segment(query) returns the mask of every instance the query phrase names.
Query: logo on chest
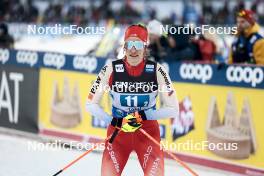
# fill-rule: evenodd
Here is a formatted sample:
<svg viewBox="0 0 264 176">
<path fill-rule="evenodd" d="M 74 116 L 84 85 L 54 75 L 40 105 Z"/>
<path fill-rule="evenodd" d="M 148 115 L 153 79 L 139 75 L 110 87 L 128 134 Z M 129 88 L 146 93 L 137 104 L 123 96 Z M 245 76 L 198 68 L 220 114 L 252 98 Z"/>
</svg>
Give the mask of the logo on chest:
<svg viewBox="0 0 264 176">
<path fill-rule="evenodd" d="M 145 72 L 154 72 L 154 65 L 152 64 L 147 64 L 145 68 Z"/>
<path fill-rule="evenodd" d="M 123 64 L 118 64 L 114 66 L 116 67 L 115 68 L 116 72 L 124 72 L 124 68 Z"/>
</svg>

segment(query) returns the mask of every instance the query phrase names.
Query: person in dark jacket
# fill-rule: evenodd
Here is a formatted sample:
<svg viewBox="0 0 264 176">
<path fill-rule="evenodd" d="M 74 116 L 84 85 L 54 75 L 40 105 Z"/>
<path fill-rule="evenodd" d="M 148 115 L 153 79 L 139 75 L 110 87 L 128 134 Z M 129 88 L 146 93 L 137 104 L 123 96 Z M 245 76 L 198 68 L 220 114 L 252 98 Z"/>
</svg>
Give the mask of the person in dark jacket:
<svg viewBox="0 0 264 176">
<path fill-rule="evenodd" d="M 264 40 L 263 36 L 259 33 L 260 29 L 260 27 L 257 23 L 254 16 L 254 12 L 249 10 L 242 10 L 237 13 L 237 24 L 238 32 L 236 36 L 236 39 L 232 45 L 232 51 L 231 55 L 229 59 L 229 63 L 242 63 L 251 64 L 264 65 Z"/>
<path fill-rule="evenodd" d="M 196 44 L 192 42 L 192 38 L 193 34 L 191 30 L 193 29 L 189 28 L 188 27 L 188 32 L 186 35 L 183 31 L 183 28 L 180 28 L 180 26 L 172 26 L 180 31 L 178 31 L 175 33 L 173 33 L 169 32 L 174 30 L 169 30 L 168 39 L 169 47 L 167 50 L 166 55 L 162 58 L 166 61 L 173 61 L 192 60 L 198 60 L 200 59 L 200 55 L 199 48 Z"/>
<path fill-rule="evenodd" d="M 165 55 L 165 51 L 167 47 L 168 49 L 168 42 L 166 36 L 164 35 L 163 34 L 161 30 L 162 23 L 156 20 L 153 20 L 148 23 L 147 27 L 149 35 L 149 43 L 148 47 L 149 55 L 149 59 L 158 62 L 160 62 L 162 57 Z"/>
<path fill-rule="evenodd" d="M 8 26 L 4 23 L 0 23 L 0 48 L 13 48 L 14 44 L 14 40 L 12 36 L 10 34 L 9 36 L 8 30 Z"/>
</svg>

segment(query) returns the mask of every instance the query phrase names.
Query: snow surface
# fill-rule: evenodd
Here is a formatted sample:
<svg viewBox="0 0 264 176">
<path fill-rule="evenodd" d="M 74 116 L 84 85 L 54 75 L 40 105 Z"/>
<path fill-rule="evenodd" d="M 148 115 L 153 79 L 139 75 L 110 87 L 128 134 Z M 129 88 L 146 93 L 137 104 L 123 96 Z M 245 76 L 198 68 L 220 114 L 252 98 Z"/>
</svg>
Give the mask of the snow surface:
<svg viewBox="0 0 264 176">
<path fill-rule="evenodd" d="M 0 134 L 0 176 L 51 176 L 70 162 L 83 153 L 83 151 L 72 150 L 68 151 L 60 149 L 56 149 L 52 148 L 41 150 L 35 150 L 29 147 L 29 143 L 42 144 L 40 141 L 22 137 L 12 136 L 4 134 Z M 100 176 L 100 171 L 102 152 L 94 152 L 89 154 L 83 158 L 67 170 L 60 174 L 60 176 Z M 165 160 L 165 176 L 188 176 L 190 175 L 187 170 L 178 165 L 175 161 L 169 160 Z M 136 156 L 132 154 L 123 172 L 122 176 L 142 176 L 143 173 L 137 160 Z M 204 176 L 234 176 L 235 174 L 192 165 L 190 165 L 199 175 Z"/>
</svg>

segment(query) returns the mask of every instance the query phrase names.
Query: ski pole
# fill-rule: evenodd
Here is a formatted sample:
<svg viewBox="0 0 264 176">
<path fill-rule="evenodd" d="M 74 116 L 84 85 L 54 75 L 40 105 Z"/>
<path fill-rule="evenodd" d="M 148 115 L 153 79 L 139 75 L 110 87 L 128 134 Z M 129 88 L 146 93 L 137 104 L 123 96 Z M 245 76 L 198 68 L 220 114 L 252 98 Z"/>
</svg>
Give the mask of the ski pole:
<svg viewBox="0 0 264 176">
<path fill-rule="evenodd" d="M 182 161 L 177 157 L 169 151 L 167 150 L 162 146 L 163 151 L 164 151 L 177 162 L 186 169 L 193 175 L 191 176 L 198 176 L 198 174 L 191 169 L 187 164 Z M 139 131 L 149 138 L 152 141 L 157 145 L 160 146 L 160 143 L 156 140 L 149 134 L 144 130 L 142 128 L 140 129 L 139 130 Z"/>
<path fill-rule="evenodd" d="M 120 130 L 120 128 L 116 127 L 115 130 L 112 135 L 110 139 L 109 138 L 109 143 L 111 143 L 112 144 L 115 138 L 119 132 Z"/>
<path fill-rule="evenodd" d="M 70 167 L 82 158 L 97 148 L 98 145 L 94 145 L 93 147 L 85 152 L 77 158 L 75 159 L 64 167 L 64 168 L 60 170 L 56 173 L 53 175 L 51 176 L 56 176 L 60 174 L 64 171 Z M 105 143 L 107 140 L 112 139 L 111 144 L 113 141 L 113 140 L 116 136 L 117 135 L 119 130 L 117 129 L 112 133 L 114 134 L 110 135 L 102 142 L 100 143 Z"/>
<path fill-rule="evenodd" d="M 85 156 L 91 152 L 95 149 L 96 149 L 97 146 L 96 145 L 94 146 L 90 149 L 85 152 L 77 158 L 71 162 L 62 169 L 58 171 L 58 172 L 53 175 L 53 176 L 57 176 L 58 175 L 64 171 L 78 161 Z"/>
</svg>

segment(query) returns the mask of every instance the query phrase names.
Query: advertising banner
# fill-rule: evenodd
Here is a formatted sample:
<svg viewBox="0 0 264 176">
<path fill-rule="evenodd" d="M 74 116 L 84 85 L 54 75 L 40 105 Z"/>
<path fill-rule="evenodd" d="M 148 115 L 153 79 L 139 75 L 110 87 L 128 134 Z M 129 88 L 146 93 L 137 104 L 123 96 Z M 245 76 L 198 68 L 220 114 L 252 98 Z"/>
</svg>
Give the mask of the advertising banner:
<svg viewBox="0 0 264 176">
<path fill-rule="evenodd" d="M 262 100 L 264 97 L 264 91 L 260 89 L 239 88 L 235 87 L 212 86 L 190 83 L 173 83 L 177 92 L 179 100 L 189 98 L 185 105 L 191 107 L 192 111 L 188 113 L 181 111 L 180 118 L 180 123 L 167 125 L 166 138 L 163 142 L 164 147 L 171 150 L 186 156 L 192 156 L 189 162 L 199 163 L 204 162 L 208 165 L 219 168 L 250 175 L 254 174 L 260 175 L 264 175 L 264 139 L 263 118 L 264 110 Z M 192 130 L 179 137 L 174 134 L 180 134 L 185 132 L 189 127 L 194 122 Z M 230 163 L 233 166 L 243 166 L 241 167 L 230 167 Z M 220 161 L 214 163 L 210 161 Z M 201 161 L 201 158 L 206 159 Z"/>
<path fill-rule="evenodd" d="M 202 84 L 215 85 L 227 86 L 238 87 L 257 88 L 264 89 L 264 67 L 257 67 L 253 65 L 226 65 L 220 66 L 216 64 L 204 64 L 194 63 L 174 62 L 169 63 L 162 63 L 169 71 L 172 80 L 179 82 L 190 83 Z"/>
<path fill-rule="evenodd" d="M 6 127 L 29 132 L 38 133 L 38 83 L 39 73 L 37 69 L 22 68 L 20 67 L 12 66 L 4 65 L 6 66 L 0 65 L 0 71 L 1 75 L 0 76 L 0 126 Z"/>
<path fill-rule="evenodd" d="M 85 55 L 69 55 L 60 53 L 48 52 L 40 52 L 23 50 L 1 49 L 0 47 L 0 63 L 2 64 L 6 64 L 19 66 L 31 68 L 50 68 L 60 70 L 73 70 L 81 72 L 92 73 L 97 73 L 104 64 L 106 60 L 105 58 L 98 58 L 93 56 Z"/>
<path fill-rule="evenodd" d="M 68 71 L 59 71 L 51 69 L 41 69 L 40 72 L 39 110 L 40 127 L 48 129 L 55 129 L 61 131 L 68 132 L 73 134 L 90 135 L 101 137 L 105 136 L 105 129 L 106 125 L 102 122 L 92 117 L 86 112 L 85 107 L 85 103 L 87 99 L 88 93 L 93 80 L 96 79 L 96 75 L 86 74 L 76 72 Z M 108 96 L 104 95 L 101 105 L 102 105 L 104 109 L 110 112 L 110 104 Z"/>
</svg>

